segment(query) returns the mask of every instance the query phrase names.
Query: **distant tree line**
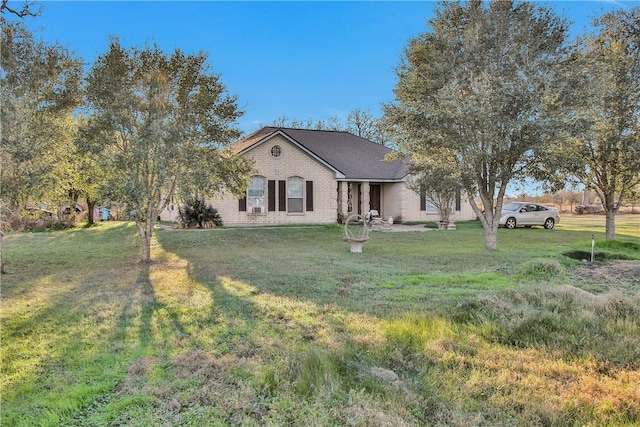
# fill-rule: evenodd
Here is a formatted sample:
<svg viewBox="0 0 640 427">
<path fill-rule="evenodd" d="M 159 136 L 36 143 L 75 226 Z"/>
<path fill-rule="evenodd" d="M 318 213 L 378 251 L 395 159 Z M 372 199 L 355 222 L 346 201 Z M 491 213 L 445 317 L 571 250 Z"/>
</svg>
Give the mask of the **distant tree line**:
<svg viewBox="0 0 640 427">
<path fill-rule="evenodd" d="M 392 135 L 383 117 L 375 117 L 371 112 L 362 109 L 356 108 L 347 115 L 345 120 L 341 120 L 335 116 L 325 120 L 321 119 L 316 120 L 312 119 L 301 119 L 282 117 L 275 120 L 270 126 L 286 128 L 307 129 L 347 132 L 385 146 L 392 147 L 394 146 Z"/>
</svg>

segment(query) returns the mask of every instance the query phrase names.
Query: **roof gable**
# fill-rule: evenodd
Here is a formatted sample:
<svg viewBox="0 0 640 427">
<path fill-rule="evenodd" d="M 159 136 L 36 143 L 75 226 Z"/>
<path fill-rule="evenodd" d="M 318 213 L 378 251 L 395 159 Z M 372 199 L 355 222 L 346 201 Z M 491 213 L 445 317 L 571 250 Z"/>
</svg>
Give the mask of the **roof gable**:
<svg viewBox="0 0 640 427">
<path fill-rule="evenodd" d="M 277 131 L 277 128 L 265 127 L 259 130 L 236 142 L 227 147 L 236 154 L 240 154 L 256 145 L 256 144 L 264 142 L 269 137 Z"/>
<path fill-rule="evenodd" d="M 308 153 L 337 172 L 337 177 L 354 180 L 385 181 L 400 181 L 408 174 L 408 165 L 398 160 L 391 162 L 384 161 L 384 157 L 393 150 L 368 140 L 346 132 L 314 130 L 268 127 L 264 127 L 230 146 L 235 153 L 242 154 L 270 139 L 273 135 L 281 133 Z"/>
</svg>

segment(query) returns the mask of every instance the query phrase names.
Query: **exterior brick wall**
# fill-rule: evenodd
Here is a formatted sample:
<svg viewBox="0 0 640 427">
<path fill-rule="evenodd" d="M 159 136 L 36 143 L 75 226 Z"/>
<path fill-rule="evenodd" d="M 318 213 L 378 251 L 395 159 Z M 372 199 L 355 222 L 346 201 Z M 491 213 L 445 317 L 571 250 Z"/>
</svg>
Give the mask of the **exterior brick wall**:
<svg viewBox="0 0 640 427">
<path fill-rule="evenodd" d="M 217 208 L 225 225 L 233 226 L 250 225 L 303 224 L 327 224 L 336 223 L 338 216 L 338 199 L 342 198 L 342 205 L 346 205 L 346 194 L 347 182 L 341 182 L 342 193 L 338 194 L 338 183 L 333 171 L 281 135 L 277 135 L 244 154 L 255 161 L 255 174 L 265 178 L 265 204 L 262 214 L 239 210 L 239 200 L 232 195 L 227 194 L 216 200 L 207 200 L 213 207 Z M 373 181 L 370 183 L 380 185 L 380 214 L 385 220 L 392 216 L 395 223 L 414 221 L 438 221 L 439 214 L 420 210 L 420 197 L 402 182 L 380 183 Z M 300 177 L 305 181 L 313 181 L 313 211 L 307 211 L 306 206 L 307 190 L 305 185 L 303 201 L 303 213 L 291 213 L 279 210 L 279 181 L 285 181 L 291 177 Z M 346 212 L 346 206 L 342 206 L 344 214 L 356 212 L 359 204 L 363 215 L 369 211 L 369 194 L 370 182 L 352 182 L 352 212 Z M 452 217 L 455 221 L 474 219 L 475 215 L 463 195 L 461 210 L 453 213 Z M 266 183 L 269 179 L 276 181 L 275 191 L 276 211 L 268 211 L 268 187 Z M 163 221 L 178 221 L 178 207 L 171 205 L 160 214 Z M 271 150 L 276 144 L 281 148 L 281 154 L 276 158 L 271 154 Z M 356 188 L 361 188 L 361 194 L 357 194 Z"/>
<path fill-rule="evenodd" d="M 335 223 L 337 219 L 337 182 L 332 171 L 325 166 L 280 135 L 276 136 L 249 151 L 245 156 L 254 159 L 256 172 L 253 174 L 263 176 L 267 180 L 281 181 L 291 177 L 300 177 L 307 181 L 313 181 L 313 212 L 306 211 L 306 203 L 303 202 L 303 213 L 289 213 L 285 211 L 278 211 L 278 195 L 276 195 L 276 211 L 268 212 L 265 205 L 265 213 L 254 214 L 239 210 L 239 200 L 228 194 L 220 200 L 211 200 L 210 203 L 220 211 L 223 222 L 227 225 L 264 224 L 304 224 Z M 281 155 L 275 159 L 271 154 L 271 148 L 277 144 L 281 149 Z M 305 187 L 304 201 L 308 197 Z M 276 184 L 276 193 L 279 189 Z"/>
</svg>

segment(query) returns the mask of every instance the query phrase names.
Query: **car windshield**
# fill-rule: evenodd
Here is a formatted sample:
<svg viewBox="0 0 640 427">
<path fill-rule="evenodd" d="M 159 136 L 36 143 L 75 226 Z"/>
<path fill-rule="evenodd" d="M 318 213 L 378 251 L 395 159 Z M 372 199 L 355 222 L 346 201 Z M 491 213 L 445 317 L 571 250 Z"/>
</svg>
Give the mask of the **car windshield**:
<svg viewBox="0 0 640 427">
<path fill-rule="evenodd" d="M 521 206 L 520 204 L 514 203 L 508 203 L 502 207 L 502 211 L 514 211 L 518 210 Z"/>
</svg>

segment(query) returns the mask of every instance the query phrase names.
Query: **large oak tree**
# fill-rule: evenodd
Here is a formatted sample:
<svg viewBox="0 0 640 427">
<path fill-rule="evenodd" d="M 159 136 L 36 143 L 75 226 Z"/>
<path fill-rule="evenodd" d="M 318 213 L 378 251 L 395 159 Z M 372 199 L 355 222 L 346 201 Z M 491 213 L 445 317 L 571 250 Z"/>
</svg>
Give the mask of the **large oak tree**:
<svg viewBox="0 0 640 427">
<path fill-rule="evenodd" d="M 242 113 L 238 108 L 235 96 L 228 95 L 220 77 L 212 73 L 205 53 L 186 54 L 178 49 L 168 56 L 156 46 L 125 49 L 114 37 L 107 52 L 99 57 L 89 72 L 86 90 L 91 127 L 84 133 L 91 136 L 88 143 L 109 149 L 108 161 L 117 173 L 110 185 L 111 199 L 126 204 L 134 213 L 142 248 L 142 262 L 151 261 L 151 240 L 157 217 L 178 189 L 185 193 L 213 196 L 226 190 L 236 194 L 245 190 L 251 165 L 223 148 L 241 135 L 235 126 L 236 120 Z"/>
<path fill-rule="evenodd" d="M 471 205 L 482 223 L 485 233 L 485 246 L 489 249 L 497 249 L 497 232 L 504 195 L 509 182 L 524 177 L 539 161 L 539 156 L 555 138 L 562 122 L 559 117 L 569 85 L 565 76 L 565 42 L 568 24 L 547 9 L 527 2 L 497 1 L 474 1 L 464 3 L 444 2 L 437 7 L 434 18 L 429 21 L 427 32 L 409 41 L 397 71 L 398 81 L 395 90 L 396 100 L 385 107 L 385 113 L 392 126 L 401 150 L 418 158 L 426 158 L 433 152 L 451 152 L 443 166 L 460 174 L 461 183 L 467 195 L 476 195 L 480 199 L 470 198 Z"/>
<path fill-rule="evenodd" d="M 597 192 L 606 213 L 606 239 L 615 239 L 615 216 L 636 185 L 640 184 L 640 6 L 608 13 L 593 20 L 593 30 L 577 40 L 578 56 L 581 61 L 574 69 L 582 80 L 579 88 L 582 102 L 574 111 L 573 127 L 565 145 L 561 145 L 550 169 L 559 168 L 568 179 L 576 179 L 586 187 Z"/>
</svg>

